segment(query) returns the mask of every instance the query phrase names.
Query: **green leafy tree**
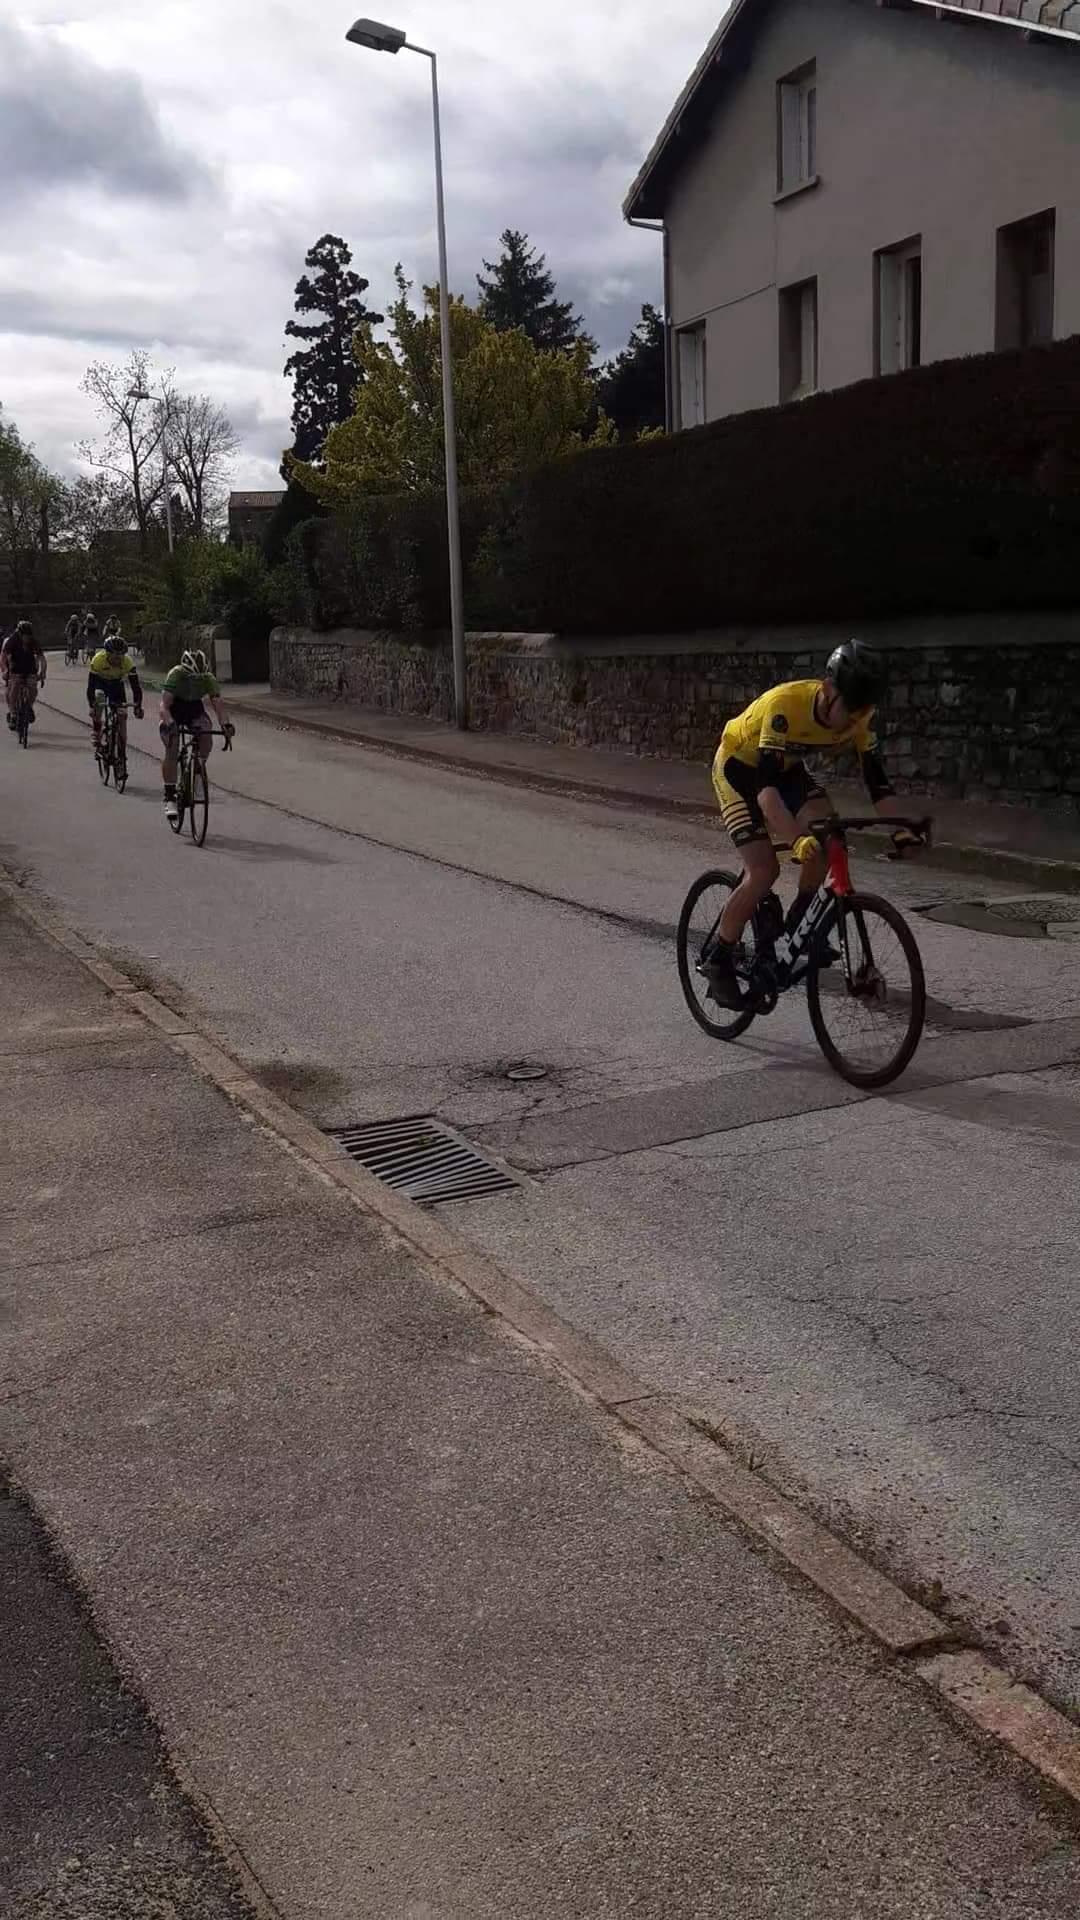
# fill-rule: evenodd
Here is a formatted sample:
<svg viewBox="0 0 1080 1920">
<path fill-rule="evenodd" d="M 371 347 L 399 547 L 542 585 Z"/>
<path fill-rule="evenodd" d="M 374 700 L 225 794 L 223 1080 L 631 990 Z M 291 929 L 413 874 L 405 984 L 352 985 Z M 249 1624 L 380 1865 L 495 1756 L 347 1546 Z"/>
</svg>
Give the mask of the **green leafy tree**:
<svg viewBox="0 0 1080 1920">
<path fill-rule="evenodd" d="M 521 328 L 503 332 L 459 298 L 452 298 L 450 315 L 460 480 L 465 488 L 496 485 L 518 472 L 589 445 L 606 444 L 615 437 L 603 416 L 587 439 L 585 426 L 596 403 L 587 343 L 582 339 L 563 354 L 540 351 Z M 356 390 L 353 416 L 328 435 L 320 468 L 290 462 L 290 475 L 318 498 L 337 506 L 363 493 L 432 492 L 444 485 L 444 447 L 438 290 L 426 288 L 424 311 L 416 313 L 410 303 L 411 287 L 397 268 L 398 296 L 390 312 L 391 343 L 375 342 L 369 327 L 358 333 L 355 350 L 363 378 Z"/>
<path fill-rule="evenodd" d="M 65 486 L 51 516 L 54 548 L 63 556 L 63 571 L 71 591 L 94 601 L 112 593 L 125 584 L 130 562 L 107 536 L 129 532 L 133 523 L 131 488 L 102 472 L 93 472 Z"/>
<path fill-rule="evenodd" d="M 296 283 L 296 313 L 318 316 L 309 323 L 294 319 L 287 322 L 286 335 L 307 342 L 290 357 L 284 371 L 295 383 L 292 422 L 295 458 L 305 461 L 318 459 L 330 429 L 350 417 L 355 389 L 363 374 L 351 350 L 358 329 L 381 324 L 382 316 L 366 308 L 363 299 L 370 282 L 352 270 L 352 252 L 343 239 L 327 233 L 306 254 L 305 265 L 311 271 Z"/>
<path fill-rule="evenodd" d="M 584 331 L 582 318 L 573 314 L 572 304 L 555 298 L 555 281 L 543 254 L 538 255 L 525 234 L 507 228 L 500 237 L 502 252 L 497 262 L 482 261 L 488 277 L 476 276 L 481 296 L 479 306 L 481 314 L 498 332 L 521 328 L 537 348 L 546 351 L 566 352 L 583 342 L 591 361 L 596 345 Z"/>
<path fill-rule="evenodd" d="M 0 420 L 0 568 L 7 573 L 11 594 L 17 601 L 35 593 L 42 563 L 48 559 L 51 515 L 62 495 L 62 483 L 43 466 L 30 447 L 23 442 L 15 425 Z"/>
<path fill-rule="evenodd" d="M 625 348 L 601 370 L 597 389 L 599 402 L 612 421 L 621 440 L 630 440 L 665 429 L 665 332 L 663 319 L 655 307 L 646 304 Z"/>
</svg>

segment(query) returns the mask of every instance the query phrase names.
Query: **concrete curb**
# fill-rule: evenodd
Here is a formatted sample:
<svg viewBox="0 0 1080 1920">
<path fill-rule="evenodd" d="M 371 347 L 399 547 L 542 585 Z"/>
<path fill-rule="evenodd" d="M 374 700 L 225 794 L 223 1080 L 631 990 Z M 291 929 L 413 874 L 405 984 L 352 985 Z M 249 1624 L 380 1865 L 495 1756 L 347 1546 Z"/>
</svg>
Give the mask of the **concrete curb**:
<svg viewBox="0 0 1080 1920">
<path fill-rule="evenodd" d="M 22 918 L 86 967 L 126 1008 L 139 1014 L 159 1037 L 315 1177 L 342 1190 L 361 1211 L 373 1216 L 456 1290 L 472 1297 L 549 1363 L 571 1385 L 663 1459 L 778 1560 L 854 1621 L 935 1694 L 941 1704 L 996 1741 L 1080 1807 L 1080 1728 L 976 1648 L 957 1646 L 958 1634 L 788 1499 L 744 1467 L 593 1341 L 567 1324 L 541 1299 L 426 1213 L 349 1160 L 331 1138 L 252 1078 L 240 1061 L 114 967 L 98 959 L 92 946 L 53 914 L 31 902 L 1 867 L 0 892 Z M 181 1761 L 181 1781 L 233 1855 L 235 1846 Z"/>
<path fill-rule="evenodd" d="M 705 796 L 699 802 L 565 776 L 503 760 L 474 763 L 440 747 L 398 742 L 304 714 L 290 715 L 273 712 L 228 693 L 229 706 L 239 715 L 287 730 L 295 730 L 470 777 L 598 801 L 604 804 L 691 819 L 715 820 L 716 808 Z M 1003 848 L 945 841 L 935 843 L 922 863 L 942 870 L 1010 880 L 1043 892 L 1080 892 L 1080 862 L 1048 859 Z"/>
</svg>

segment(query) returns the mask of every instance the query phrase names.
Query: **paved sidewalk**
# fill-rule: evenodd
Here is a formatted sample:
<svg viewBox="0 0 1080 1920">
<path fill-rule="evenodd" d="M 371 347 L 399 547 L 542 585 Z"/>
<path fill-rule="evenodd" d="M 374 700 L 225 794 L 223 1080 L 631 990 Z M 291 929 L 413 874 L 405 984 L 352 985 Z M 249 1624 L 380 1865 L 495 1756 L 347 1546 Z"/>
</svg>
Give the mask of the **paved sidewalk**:
<svg viewBox="0 0 1080 1920">
<path fill-rule="evenodd" d="M 623 804 L 684 814 L 715 813 L 708 767 L 694 763 L 653 759 L 596 748 L 567 747 L 483 731 L 462 733 L 447 723 L 274 693 L 267 687 L 226 688 L 229 705 L 239 714 L 285 724 L 406 757 L 447 765 L 481 776 L 598 797 Z M 1028 809 L 912 796 L 912 812 L 931 811 L 935 818 L 934 864 L 1016 878 L 1019 884 L 1080 891 L 1080 817 Z M 860 785 L 830 784 L 839 806 L 851 813 L 867 812 L 866 796 Z"/>
<path fill-rule="evenodd" d="M 201 1078 L 179 1052 L 0 900 L 0 982 L 7 1013 L 0 1055 L 8 1245 L 0 1270 L 0 1449 L 71 1560 L 115 1652 L 276 1912 L 290 1920 L 627 1920 L 871 1920 L 1073 1920 L 1080 1906 L 1077 1827 L 1005 1756 L 948 1719 L 915 1680 L 761 1552 L 539 1358 Z"/>
</svg>

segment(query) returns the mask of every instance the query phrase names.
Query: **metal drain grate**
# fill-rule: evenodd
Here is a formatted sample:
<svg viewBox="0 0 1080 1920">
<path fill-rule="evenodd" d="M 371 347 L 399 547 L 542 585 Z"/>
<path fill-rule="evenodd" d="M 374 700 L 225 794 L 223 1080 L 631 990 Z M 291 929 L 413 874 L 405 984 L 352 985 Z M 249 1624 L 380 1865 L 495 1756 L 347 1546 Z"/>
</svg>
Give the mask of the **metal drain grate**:
<svg viewBox="0 0 1080 1920">
<path fill-rule="evenodd" d="M 518 1182 L 439 1121 L 424 1116 L 333 1130 L 347 1154 L 382 1181 L 422 1205 L 483 1196 L 514 1189 Z"/>
</svg>

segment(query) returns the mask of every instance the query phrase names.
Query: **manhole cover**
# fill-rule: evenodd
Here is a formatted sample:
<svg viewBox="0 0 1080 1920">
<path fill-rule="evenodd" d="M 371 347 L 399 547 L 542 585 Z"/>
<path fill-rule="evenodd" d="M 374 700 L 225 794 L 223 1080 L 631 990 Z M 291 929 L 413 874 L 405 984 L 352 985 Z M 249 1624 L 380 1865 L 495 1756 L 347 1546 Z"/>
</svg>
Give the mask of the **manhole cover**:
<svg viewBox="0 0 1080 1920">
<path fill-rule="evenodd" d="M 1005 937 L 1035 939 L 1049 937 L 1080 940 L 1080 901 L 1050 896 L 1018 896 L 985 901 L 945 902 L 921 911 L 924 917 L 936 922 Z"/>
<path fill-rule="evenodd" d="M 384 1183 L 423 1205 L 487 1195 L 514 1189 L 518 1182 L 441 1122 L 428 1117 L 414 1117 L 331 1130 L 348 1154 Z"/>
<path fill-rule="evenodd" d="M 549 1070 L 545 1067 L 537 1064 L 523 1063 L 517 1063 L 507 1068 L 505 1072 L 505 1078 L 512 1082 L 531 1082 L 546 1079 Z"/>
</svg>

